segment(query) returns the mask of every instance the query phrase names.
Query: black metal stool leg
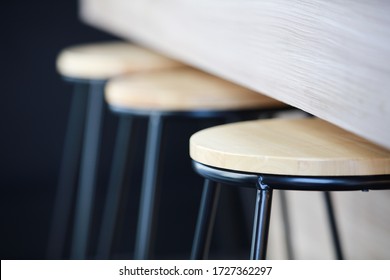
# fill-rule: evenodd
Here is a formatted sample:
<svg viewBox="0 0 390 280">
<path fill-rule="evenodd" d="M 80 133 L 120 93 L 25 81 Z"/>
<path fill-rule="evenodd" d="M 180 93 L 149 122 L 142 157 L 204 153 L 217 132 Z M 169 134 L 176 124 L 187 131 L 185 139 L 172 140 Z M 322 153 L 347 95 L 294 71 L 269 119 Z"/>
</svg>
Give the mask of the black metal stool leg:
<svg viewBox="0 0 390 280">
<path fill-rule="evenodd" d="M 79 165 L 79 160 L 82 142 L 85 114 L 88 95 L 84 90 L 85 85 L 79 84 L 75 84 L 75 91 L 72 98 L 64 145 L 61 165 L 59 175 L 59 182 L 55 199 L 51 225 L 48 242 L 47 255 L 47 259 L 62 259 L 64 256 L 64 248 L 72 205 L 72 199 L 75 189 L 76 178 Z"/>
<path fill-rule="evenodd" d="M 335 250 L 337 260 L 341 260 L 343 259 L 343 255 L 341 245 L 338 228 L 337 227 L 336 220 L 334 212 L 333 205 L 330 194 L 329 192 L 324 192 L 324 197 L 327 210 L 328 217 L 331 229 L 331 232 Z"/>
<path fill-rule="evenodd" d="M 97 254 L 97 258 L 102 259 L 109 259 L 110 255 L 112 251 L 114 235 L 116 226 L 119 208 L 121 204 L 121 196 L 124 186 L 125 172 L 129 172 L 126 169 L 129 156 L 130 142 L 132 127 L 132 118 L 127 116 L 120 116 L 117 133 L 113 158 L 113 162 L 107 192 L 100 233 L 98 241 Z"/>
<path fill-rule="evenodd" d="M 253 260 L 265 259 L 266 255 L 268 239 L 269 225 L 270 221 L 272 198 L 272 189 L 265 185 L 260 182 L 259 187 L 257 191 L 256 206 L 255 210 L 253 230 L 251 252 L 250 259 Z"/>
<path fill-rule="evenodd" d="M 211 240 L 217 208 L 221 186 L 217 183 L 213 181 L 206 179 L 204 183 L 203 191 L 198 216 L 195 232 L 192 250 L 191 255 L 191 260 L 207 259 L 209 251 Z"/>
<path fill-rule="evenodd" d="M 102 82 L 90 83 L 90 93 L 83 147 L 84 147 L 81 164 L 79 187 L 76 204 L 75 215 L 75 222 L 73 232 L 73 237 L 71 251 L 71 259 L 85 259 L 87 256 L 89 232 L 92 215 L 97 166 L 99 150 L 100 134 L 102 120 L 104 84 Z"/>
<path fill-rule="evenodd" d="M 141 193 L 139 212 L 137 228 L 135 248 L 134 259 L 149 259 L 151 258 L 155 235 L 157 219 L 157 211 L 159 200 L 159 178 L 161 171 L 161 153 L 163 126 L 163 120 L 161 115 L 152 115 L 150 118 L 149 123 L 145 159 L 143 182 Z"/>
<path fill-rule="evenodd" d="M 286 246 L 287 256 L 290 260 L 294 259 L 293 249 L 292 247 L 291 228 L 290 219 L 288 209 L 288 204 L 286 195 L 286 191 L 280 189 L 279 193 L 281 202 L 281 209 L 284 228 L 284 234 Z"/>
</svg>

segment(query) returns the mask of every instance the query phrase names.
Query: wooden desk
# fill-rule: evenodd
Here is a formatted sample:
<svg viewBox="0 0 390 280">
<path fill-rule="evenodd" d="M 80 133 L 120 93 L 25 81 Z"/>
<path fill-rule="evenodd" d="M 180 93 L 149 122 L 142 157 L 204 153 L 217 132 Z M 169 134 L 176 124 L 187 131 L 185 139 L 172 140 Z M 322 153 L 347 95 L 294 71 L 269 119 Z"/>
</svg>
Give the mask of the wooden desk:
<svg viewBox="0 0 390 280">
<path fill-rule="evenodd" d="M 287 0 L 130 0 L 81 0 L 81 16 L 84 21 L 96 27 L 142 44 L 199 68 L 250 88 L 311 113 L 384 146 L 390 149 L 390 2 L 385 0 L 369 1 L 357 1 L 317 0 L 309 1 Z"/>
</svg>

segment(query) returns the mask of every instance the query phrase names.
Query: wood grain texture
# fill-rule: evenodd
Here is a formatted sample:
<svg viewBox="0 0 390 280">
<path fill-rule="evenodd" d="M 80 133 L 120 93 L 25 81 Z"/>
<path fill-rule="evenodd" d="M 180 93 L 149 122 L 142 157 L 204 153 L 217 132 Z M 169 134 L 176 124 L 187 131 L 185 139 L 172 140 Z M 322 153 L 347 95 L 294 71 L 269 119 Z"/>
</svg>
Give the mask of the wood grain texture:
<svg viewBox="0 0 390 280">
<path fill-rule="evenodd" d="M 288 0 L 264 0 L 260 1 L 240 0 L 95 0 L 81 0 L 81 16 L 84 21 L 94 26 L 128 39 L 134 40 L 194 66 L 265 94 L 311 113 L 384 146 L 390 149 L 390 62 L 390 2 L 385 0 L 366 1 L 362 0 L 314 0 L 310 1 Z"/>
<path fill-rule="evenodd" d="M 107 79 L 121 74 L 142 72 L 146 71 L 171 68 L 182 66 L 182 64 L 145 48 L 128 43 L 119 41 L 117 42 L 103 42 L 91 44 L 78 45 L 66 48 L 60 53 L 57 59 L 57 69 L 60 74 L 69 77 L 85 79 Z"/>
<path fill-rule="evenodd" d="M 180 68 L 175 69 L 122 76 L 110 80 L 107 85 L 105 95 L 107 102 L 112 106 L 124 109 L 132 109 L 170 111 L 239 110 L 249 109 L 280 108 L 287 107 L 287 105 L 278 101 L 227 81 L 201 71 L 191 68 Z"/>
<path fill-rule="evenodd" d="M 325 121 L 315 118 L 306 118 L 304 119 L 285 119 L 259 120 L 223 125 L 203 130 L 196 133 L 190 138 L 190 154 L 192 159 L 206 165 L 232 170 L 257 173 L 263 173 L 280 175 L 335 176 L 356 176 L 390 174 L 390 151 L 374 144 Z"/>
</svg>

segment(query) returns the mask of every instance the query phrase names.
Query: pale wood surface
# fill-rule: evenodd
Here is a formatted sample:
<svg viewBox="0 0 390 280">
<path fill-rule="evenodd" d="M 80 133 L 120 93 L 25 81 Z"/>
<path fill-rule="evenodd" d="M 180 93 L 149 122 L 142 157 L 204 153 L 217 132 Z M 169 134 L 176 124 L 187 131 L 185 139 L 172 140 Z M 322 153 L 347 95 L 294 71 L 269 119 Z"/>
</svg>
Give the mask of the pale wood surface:
<svg viewBox="0 0 390 280">
<path fill-rule="evenodd" d="M 281 108 L 287 105 L 278 101 L 227 81 L 201 71 L 191 68 L 179 68 L 169 70 L 149 72 L 147 73 L 128 75 L 114 78 L 108 82 L 105 95 L 108 103 L 113 106 L 121 108 L 150 110 L 173 111 L 232 110 L 262 108 Z"/>
<path fill-rule="evenodd" d="M 390 44 L 390 1 L 322 0 L 303 1 L 295 0 L 263 0 L 259 1 L 243 0 L 164 0 L 157 1 L 144 0 L 81 0 L 81 16 L 84 21 L 94 26 L 128 39 L 134 40 L 187 63 L 265 94 L 311 113 L 367 138 L 386 147 L 390 148 Z"/>
<path fill-rule="evenodd" d="M 315 118 L 306 118 L 302 119 L 284 119 L 258 120 L 224 125 L 206 129 L 196 133 L 190 138 L 190 155 L 194 160 L 207 165 L 232 170 L 249 172 L 288 175 L 329 176 L 352 176 L 390 174 L 390 151 L 372 143 L 325 121 Z"/>
<path fill-rule="evenodd" d="M 134 73 L 169 68 L 178 67 L 182 64 L 145 48 L 125 42 L 100 42 L 102 43 L 89 44 L 74 46 L 66 48 L 60 53 L 57 59 L 57 69 L 60 74 L 69 77 L 85 79 L 107 79 L 119 75 L 127 73 Z"/>
</svg>

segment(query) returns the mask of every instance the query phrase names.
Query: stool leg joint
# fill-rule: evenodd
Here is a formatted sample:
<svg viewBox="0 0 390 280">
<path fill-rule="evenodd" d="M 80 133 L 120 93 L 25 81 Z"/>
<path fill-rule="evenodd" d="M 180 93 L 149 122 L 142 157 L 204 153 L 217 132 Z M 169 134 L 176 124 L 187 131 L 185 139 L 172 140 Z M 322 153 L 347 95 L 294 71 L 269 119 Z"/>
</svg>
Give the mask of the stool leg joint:
<svg viewBox="0 0 390 280">
<path fill-rule="evenodd" d="M 255 213 L 254 218 L 252 238 L 251 252 L 250 259 L 254 260 L 265 259 L 266 257 L 270 219 L 272 199 L 272 195 L 273 189 L 266 184 L 265 184 L 262 176 L 259 176 L 257 186 L 257 193 Z"/>
<path fill-rule="evenodd" d="M 257 190 L 263 191 L 267 191 L 271 190 L 271 187 L 264 182 L 264 177 L 260 176 L 258 178 L 258 184 L 255 186 L 259 189 Z"/>
</svg>

